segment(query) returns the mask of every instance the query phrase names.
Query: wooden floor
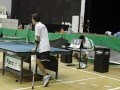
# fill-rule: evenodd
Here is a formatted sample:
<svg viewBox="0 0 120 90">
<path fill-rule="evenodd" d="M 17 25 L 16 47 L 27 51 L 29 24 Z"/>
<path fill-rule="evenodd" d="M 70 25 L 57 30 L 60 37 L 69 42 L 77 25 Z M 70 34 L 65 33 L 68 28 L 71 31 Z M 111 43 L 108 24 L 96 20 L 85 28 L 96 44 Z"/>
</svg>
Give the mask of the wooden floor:
<svg viewBox="0 0 120 90">
<path fill-rule="evenodd" d="M 88 64 L 88 68 L 86 69 L 76 69 L 78 66 L 78 62 L 75 61 L 77 60 L 74 60 L 75 66 L 70 66 L 72 67 L 65 66 L 67 65 L 63 63 L 59 63 L 59 73 L 58 80 L 54 79 L 51 80 L 48 87 L 43 87 L 43 82 L 41 81 L 35 81 L 35 89 L 33 90 L 120 90 L 120 65 L 110 65 L 109 72 L 107 73 L 100 73 L 93 71 L 93 64 L 91 63 Z M 26 79 L 26 77 L 23 81 L 23 84 L 18 83 L 20 82 L 16 82 L 14 81 L 20 78 L 16 75 L 9 72 L 6 72 L 4 76 L 3 77 L 0 72 L 0 76 L 0 90 L 31 90 L 31 80 Z M 2 65 L 2 55 L 0 52 L 0 69 Z M 54 77 L 55 73 L 50 71 L 49 72 L 52 77 Z"/>
</svg>

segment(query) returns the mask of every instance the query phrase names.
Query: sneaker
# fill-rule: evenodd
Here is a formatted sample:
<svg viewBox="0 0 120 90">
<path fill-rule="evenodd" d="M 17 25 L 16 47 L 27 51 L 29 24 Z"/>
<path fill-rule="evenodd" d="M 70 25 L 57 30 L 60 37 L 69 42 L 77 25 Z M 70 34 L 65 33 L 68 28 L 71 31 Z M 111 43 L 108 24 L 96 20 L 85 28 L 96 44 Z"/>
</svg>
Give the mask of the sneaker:
<svg viewBox="0 0 120 90">
<path fill-rule="evenodd" d="M 87 67 L 87 64 L 86 64 L 82 62 L 80 64 L 81 69 L 83 69 Z"/>
<path fill-rule="evenodd" d="M 44 87 L 47 87 L 49 83 L 50 77 L 50 75 L 47 75 L 43 77 L 44 83 Z"/>
</svg>

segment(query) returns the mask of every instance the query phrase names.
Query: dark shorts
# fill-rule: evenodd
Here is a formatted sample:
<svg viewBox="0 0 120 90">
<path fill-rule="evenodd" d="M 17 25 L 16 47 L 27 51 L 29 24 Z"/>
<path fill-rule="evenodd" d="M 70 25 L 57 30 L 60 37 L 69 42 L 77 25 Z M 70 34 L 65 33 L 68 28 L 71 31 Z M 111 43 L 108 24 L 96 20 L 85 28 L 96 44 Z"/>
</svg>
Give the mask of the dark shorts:
<svg viewBox="0 0 120 90">
<path fill-rule="evenodd" d="M 49 60 L 50 52 L 51 51 L 45 51 L 47 52 L 38 53 L 36 54 L 37 58 L 37 59 L 44 60 Z"/>
</svg>

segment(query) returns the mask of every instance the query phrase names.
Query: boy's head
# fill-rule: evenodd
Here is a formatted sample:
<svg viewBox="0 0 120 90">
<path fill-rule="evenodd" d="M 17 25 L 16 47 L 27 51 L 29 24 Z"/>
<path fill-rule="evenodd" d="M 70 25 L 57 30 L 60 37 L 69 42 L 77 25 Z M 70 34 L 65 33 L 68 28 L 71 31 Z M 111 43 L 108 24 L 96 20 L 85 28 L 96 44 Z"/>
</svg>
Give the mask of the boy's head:
<svg viewBox="0 0 120 90">
<path fill-rule="evenodd" d="M 38 22 L 40 22 L 40 15 L 38 13 L 34 13 L 33 15 L 32 13 L 32 22 L 34 25 Z"/>
</svg>

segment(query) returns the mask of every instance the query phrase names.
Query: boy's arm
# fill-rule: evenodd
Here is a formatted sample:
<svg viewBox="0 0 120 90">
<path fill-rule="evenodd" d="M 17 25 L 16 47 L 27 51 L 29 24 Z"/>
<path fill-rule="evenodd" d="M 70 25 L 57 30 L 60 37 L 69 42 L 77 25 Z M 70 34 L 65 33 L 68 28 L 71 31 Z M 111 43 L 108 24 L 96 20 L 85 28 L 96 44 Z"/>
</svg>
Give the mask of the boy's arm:
<svg viewBox="0 0 120 90">
<path fill-rule="evenodd" d="M 34 52 L 36 52 L 40 41 L 40 37 L 39 36 L 35 36 L 35 47 L 33 51 Z"/>
</svg>

